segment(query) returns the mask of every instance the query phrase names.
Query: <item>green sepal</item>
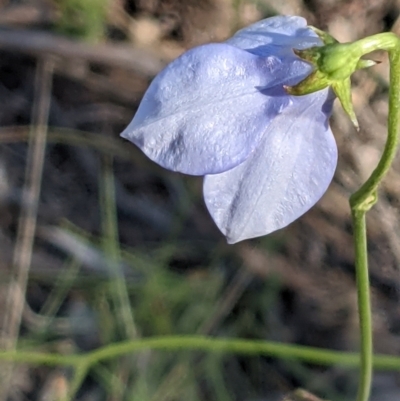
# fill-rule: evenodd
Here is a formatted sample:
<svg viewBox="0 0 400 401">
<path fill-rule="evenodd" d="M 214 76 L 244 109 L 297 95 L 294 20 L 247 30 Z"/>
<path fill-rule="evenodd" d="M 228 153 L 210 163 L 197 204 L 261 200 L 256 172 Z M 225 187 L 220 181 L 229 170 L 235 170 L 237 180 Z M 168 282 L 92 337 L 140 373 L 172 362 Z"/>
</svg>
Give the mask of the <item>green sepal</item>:
<svg viewBox="0 0 400 401">
<path fill-rule="evenodd" d="M 313 31 L 315 32 L 325 45 L 336 43 L 340 43 L 335 38 L 328 33 L 317 28 L 313 26 L 307 26 Z"/>
<path fill-rule="evenodd" d="M 321 47 L 320 47 L 315 46 L 310 48 L 304 49 L 293 49 L 293 52 L 300 58 L 315 66 L 319 66 L 319 61 L 321 57 Z"/>
<path fill-rule="evenodd" d="M 305 95 L 316 92 L 320 90 L 324 89 L 330 85 L 331 83 L 323 73 L 316 69 L 309 75 L 305 79 L 301 81 L 297 84 L 293 86 L 284 85 L 284 89 L 288 94 L 298 96 Z"/>
<path fill-rule="evenodd" d="M 349 117 L 358 132 L 359 130 L 359 126 L 357 118 L 354 111 L 351 95 L 351 83 L 350 78 L 341 81 L 333 82 L 331 86 L 336 95 L 340 101 L 343 109 Z"/>
<path fill-rule="evenodd" d="M 320 38 L 326 46 L 313 47 L 306 49 L 293 49 L 293 51 L 298 57 L 311 64 L 314 68 L 313 72 L 297 84 L 293 86 L 283 86 L 287 93 L 297 96 L 313 93 L 331 86 L 336 95 L 340 101 L 343 108 L 358 131 L 359 129 L 358 122 L 354 110 L 351 97 L 351 87 L 350 76 L 357 70 L 367 68 L 376 64 L 377 62 L 367 59 L 361 59 L 361 55 L 358 43 L 349 43 L 341 44 L 333 37 L 327 33 L 319 30 L 313 27 L 310 27 Z"/>
</svg>

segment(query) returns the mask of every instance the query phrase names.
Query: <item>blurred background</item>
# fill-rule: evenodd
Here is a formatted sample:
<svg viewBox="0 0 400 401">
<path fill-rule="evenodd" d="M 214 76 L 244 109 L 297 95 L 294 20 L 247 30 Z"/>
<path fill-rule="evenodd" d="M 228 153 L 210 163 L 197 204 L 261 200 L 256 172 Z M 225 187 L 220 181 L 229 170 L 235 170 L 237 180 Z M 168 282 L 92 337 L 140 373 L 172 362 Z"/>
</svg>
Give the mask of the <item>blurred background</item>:
<svg viewBox="0 0 400 401">
<path fill-rule="evenodd" d="M 161 169 L 118 135 L 132 118 L 145 91 L 154 76 L 170 61 L 190 47 L 213 41 L 222 41 L 238 29 L 260 19 L 279 14 L 294 14 L 306 17 L 309 24 L 328 31 L 340 41 L 350 41 L 387 30 L 400 34 L 400 0 L 0 0 L 0 347 L 75 355 L 123 340 L 163 335 L 200 334 L 220 337 L 260 339 L 340 350 L 358 350 L 358 324 L 348 197 L 364 181 L 377 163 L 386 135 L 389 62 L 383 52 L 374 57 L 383 63 L 354 75 L 353 99 L 361 130 L 357 133 L 337 103 L 331 121 L 339 149 L 339 163 L 334 181 L 321 201 L 297 222 L 269 236 L 229 246 L 214 225 L 205 208 L 201 192 L 201 178 L 188 177 Z M 267 357 L 251 357 L 195 352 L 142 351 L 93 366 L 76 395 L 76 400 L 195 401 L 277 401 L 297 387 L 306 388 L 322 398 L 337 400 L 354 400 L 358 371 L 336 367 L 325 367 Z M 375 346 L 376 352 L 397 355 L 400 351 L 400 228 L 399 223 L 400 167 L 398 159 L 381 189 L 379 202 L 368 215 Z M 0 400 L 62 400 L 70 387 L 72 372 L 59 367 L 0 364 Z M 372 400 L 391 401 L 400 399 L 399 374 L 375 372 Z"/>
</svg>

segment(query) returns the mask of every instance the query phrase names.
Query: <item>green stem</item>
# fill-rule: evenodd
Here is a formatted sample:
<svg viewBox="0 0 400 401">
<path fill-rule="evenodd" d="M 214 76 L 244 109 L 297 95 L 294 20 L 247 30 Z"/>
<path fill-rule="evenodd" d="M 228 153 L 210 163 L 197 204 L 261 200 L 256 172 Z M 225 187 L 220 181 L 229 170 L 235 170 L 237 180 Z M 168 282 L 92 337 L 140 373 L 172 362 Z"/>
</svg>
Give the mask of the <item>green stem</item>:
<svg viewBox="0 0 400 401">
<path fill-rule="evenodd" d="M 367 241 L 365 215 L 377 201 L 377 190 L 378 186 L 387 173 L 395 157 L 399 141 L 400 101 L 400 41 L 394 34 L 383 34 L 375 36 L 384 39 L 383 44 L 372 40 L 372 46 L 368 45 L 368 38 L 358 42 L 364 45 L 365 52 L 384 47 L 389 52 L 390 64 L 390 81 L 389 100 L 388 133 L 387 141 L 381 158 L 376 168 L 366 182 L 362 185 L 360 189 L 351 196 L 350 201 L 354 230 L 355 252 L 355 259 L 360 327 L 361 359 L 360 379 L 357 397 L 357 401 L 367 401 L 369 397 L 372 379 L 373 352 L 372 323 L 371 313 L 370 290 L 368 271 Z"/>
<path fill-rule="evenodd" d="M 398 49 L 399 43 L 399 37 L 395 34 L 390 32 L 386 32 L 367 37 L 359 40 L 353 43 L 358 50 L 359 56 L 360 57 L 376 50 L 385 50 L 389 52 Z"/>
<path fill-rule="evenodd" d="M 349 367 L 356 367 L 360 365 L 359 354 L 354 352 L 343 352 L 303 346 L 258 340 L 233 339 L 225 338 L 215 338 L 207 336 L 186 335 L 184 336 L 164 336 L 139 339 L 110 344 L 93 351 L 87 353 L 71 355 L 65 355 L 53 353 L 46 353 L 31 351 L 0 351 L 0 361 L 11 361 L 17 363 L 25 363 L 35 365 L 40 365 L 73 367 L 79 371 L 87 370 L 98 363 L 125 355 L 139 352 L 150 349 L 164 351 L 173 351 L 194 350 L 227 354 L 262 355 L 290 360 L 295 359 L 305 362 L 326 366 L 337 365 Z M 373 364 L 375 368 L 384 371 L 400 371 L 400 356 L 374 355 Z"/>
<path fill-rule="evenodd" d="M 357 399 L 357 401 L 367 401 L 369 397 L 372 379 L 372 364 L 373 350 L 372 323 L 370 293 L 370 289 L 368 269 L 367 243 L 366 238 L 366 228 L 365 211 L 360 211 L 352 208 L 352 214 L 354 230 L 355 258 L 358 304 L 358 309 L 360 329 L 360 340 L 361 344 L 360 365 L 361 365 Z"/>
<path fill-rule="evenodd" d="M 77 393 L 81 387 L 81 386 L 87 375 L 89 368 L 89 366 L 85 363 L 78 365 L 75 369 L 75 370 L 72 381 L 71 380 L 70 386 L 67 397 L 66 397 L 65 401 L 74 401 Z"/>
<path fill-rule="evenodd" d="M 389 101 L 388 128 L 388 136 L 384 151 L 378 165 L 366 182 L 361 187 L 358 191 L 353 194 L 350 201 L 352 207 L 359 210 L 363 209 L 366 213 L 371 208 L 376 201 L 376 191 L 379 184 L 385 176 L 391 165 L 396 154 L 399 139 L 398 134 L 398 130 L 400 119 L 400 69 L 400 39 L 399 42 L 399 49 L 394 50 L 389 52 L 390 66 L 390 78 Z"/>
</svg>

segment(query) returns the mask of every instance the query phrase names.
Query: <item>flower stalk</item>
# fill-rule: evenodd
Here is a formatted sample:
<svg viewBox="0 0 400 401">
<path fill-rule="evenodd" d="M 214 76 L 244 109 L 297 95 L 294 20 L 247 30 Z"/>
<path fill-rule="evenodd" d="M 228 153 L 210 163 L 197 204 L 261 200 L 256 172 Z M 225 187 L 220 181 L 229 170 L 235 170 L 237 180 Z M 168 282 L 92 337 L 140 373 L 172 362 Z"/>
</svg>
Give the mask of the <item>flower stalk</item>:
<svg viewBox="0 0 400 401">
<path fill-rule="evenodd" d="M 389 169 L 395 157 L 399 141 L 400 99 L 400 41 L 397 36 L 390 34 L 376 35 L 382 38 L 383 44 L 382 49 L 389 51 L 390 69 L 390 79 L 388 125 L 388 134 L 386 144 L 380 162 L 367 181 L 351 196 L 350 201 L 354 230 L 355 258 L 360 328 L 361 352 L 361 361 L 360 378 L 357 401 L 367 401 L 369 398 L 372 379 L 372 366 L 373 344 L 370 290 L 368 271 L 367 242 L 365 215 L 377 201 L 377 188 Z M 371 37 L 373 46 L 368 42 L 368 38 L 361 41 L 366 50 L 380 48 L 380 42 L 375 42 L 376 38 Z"/>
<path fill-rule="evenodd" d="M 322 89 L 326 86 L 331 86 L 354 125 L 358 130 L 358 124 L 351 101 L 351 88 L 350 77 L 355 70 L 375 65 L 374 61 L 360 58 L 376 50 L 385 50 L 389 53 L 390 67 L 389 109 L 388 118 L 388 135 L 384 150 L 377 166 L 365 183 L 350 197 L 351 214 L 353 223 L 355 255 L 355 265 L 357 286 L 361 349 L 360 362 L 360 376 L 357 401 L 367 401 L 369 398 L 372 380 L 373 348 L 373 336 L 368 263 L 366 220 L 366 214 L 378 200 L 377 190 L 379 185 L 386 175 L 395 157 L 399 141 L 400 105 L 400 38 L 392 33 L 384 33 L 371 36 L 352 43 L 341 44 L 327 34 L 317 30 L 316 32 L 324 42 L 325 46 L 296 51 L 297 55 L 312 64 L 315 68 L 312 74 L 293 87 L 286 88 L 289 93 L 301 95 Z"/>
</svg>

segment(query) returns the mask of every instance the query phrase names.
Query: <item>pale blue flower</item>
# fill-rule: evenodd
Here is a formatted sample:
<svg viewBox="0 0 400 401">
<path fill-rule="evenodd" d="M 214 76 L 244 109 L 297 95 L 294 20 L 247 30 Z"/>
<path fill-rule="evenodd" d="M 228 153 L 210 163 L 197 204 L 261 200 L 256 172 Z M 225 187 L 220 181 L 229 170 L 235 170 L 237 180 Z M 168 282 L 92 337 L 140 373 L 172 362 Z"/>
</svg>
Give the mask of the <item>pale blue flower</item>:
<svg viewBox="0 0 400 401">
<path fill-rule="evenodd" d="M 204 175 L 204 198 L 210 214 L 230 243 L 267 234 L 289 224 L 303 214 L 319 200 L 326 190 L 333 176 L 337 161 L 337 149 L 328 121 L 332 109 L 333 97 L 330 90 L 326 89 L 309 95 L 295 97 L 287 94 L 282 86 L 296 84 L 310 74 L 312 67 L 294 54 L 292 50 L 322 45 L 321 41 L 301 17 L 280 16 L 263 20 L 239 31 L 225 43 L 204 45 L 190 50 L 171 63 L 153 80 L 142 101 L 133 120 L 121 135 L 134 143 L 150 158 L 167 169 L 193 175 Z"/>
</svg>

